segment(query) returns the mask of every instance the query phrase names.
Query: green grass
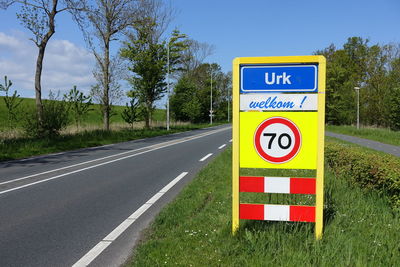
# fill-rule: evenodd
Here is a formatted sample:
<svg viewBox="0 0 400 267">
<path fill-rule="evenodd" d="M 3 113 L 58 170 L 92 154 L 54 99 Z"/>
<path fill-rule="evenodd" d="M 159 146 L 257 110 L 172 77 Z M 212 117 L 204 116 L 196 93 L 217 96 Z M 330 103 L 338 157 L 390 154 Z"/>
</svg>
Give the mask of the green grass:
<svg viewBox="0 0 400 267">
<path fill-rule="evenodd" d="M 353 126 L 339 126 L 327 125 L 326 128 L 327 131 L 354 136 L 360 137 L 384 143 L 393 145 L 400 146 L 400 131 L 391 131 L 390 129 L 378 128 L 371 128 L 363 127 L 357 130 L 357 128 Z"/>
<path fill-rule="evenodd" d="M 82 121 L 82 126 L 87 125 L 102 125 L 102 117 L 100 112 L 100 108 L 98 104 L 92 105 L 92 110 L 88 112 L 87 116 L 84 117 Z M 7 110 L 4 100 L 3 101 L 4 96 L 0 96 L 0 131 L 8 128 Z M 122 112 L 125 108 L 125 106 L 113 106 L 112 110 L 114 115 L 110 119 L 110 123 L 125 123 L 121 116 Z M 22 98 L 23 100 L 19 108 L 20 111 L 34 110 L 35 106 L 35 99 L 27 98 Z M 155 109 L 153 116 L 153 121 L 165 121 L 166 114 L 165 110 L 159 109 Z M 19 127 L 22 125 L 21 120 L 16 122 L 16 126 Z M 73 123 L 71 120 L 71 124 Z"/>
<path fill-rule="evenodd" d="M 155 128 L 148 130 L 135 130 L 125 129 L 117 131 L 105 131 L 101 130 L 87 131 L 69 135 L 62 135 L 53 139 L 44 139 L 24 138 L 0 140 L 0 161 L 10 160 L 23 158 L 36 155 L 40 155 L 83 148 L 103 145 L 157 136 L 170 134 L 185 131 L 209 127 L 209 124 L 200 124 L 196 125 L 174 126 L 168 131 L 164 128 Z"/>
<path fill-rule="evenodd" d="M 196 179 L 183 190 L 177 198 L 160 213 L 145 234 L 143 242 L 139 245 L 129 266 L 275 266 L 400 266 L 400 244 L 398 240 L 400 229 L 400 217 L 390 207 L 386 198 L 379 195 L 372 191 L 368 191 L 352 186 L 346 181 L 346 177 L 335 177 L 328 169 L 326 173 L 325 192 L 325 222 L 324 235 L 322 241 L 314 241 L 313 223 L 296 223 L 253 221 L 241 221 L 241 226 L 236 236 L 231 236 L 231 152 L 229 148 L 199 173 Z M 269 197 L 262 194 L 253 193 L 254 196 L 240 196 L 247 201 L 257 201 L 264 200 L 289 202 L 297 199 L 288 199 L 281 196 Z M 279 175 L 312 175 L 311 171 L 287 171 L 273 170 L 268 174 Z M 246 169 L 242 173 L 251 174 L 260 174 L 260 170 L 255 171 Z M 306 203 L 315 201 L 305 198 Z"/>
</svg>

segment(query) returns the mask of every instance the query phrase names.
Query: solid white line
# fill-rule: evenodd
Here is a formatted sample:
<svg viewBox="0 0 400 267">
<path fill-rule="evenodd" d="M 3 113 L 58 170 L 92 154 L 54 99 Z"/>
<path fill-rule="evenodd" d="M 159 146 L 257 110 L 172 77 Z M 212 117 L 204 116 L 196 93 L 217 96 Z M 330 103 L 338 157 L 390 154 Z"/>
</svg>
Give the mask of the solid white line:
<svg viewBox="0 0 400 267">
<path fill-rule="evenodd" d="M 5 182 L 0 183 L 0 185 L 9 183 L 21 180 L 48 173 L 63 169 L 88 163 L 115 156 L 119 155 L 133 152 L 138 150 L 142 150 L 146 148 L 155 147 L 151 149 L 141 152 L 123 157 L 105 162 L 94 165 L 73 171 L 52 177 L 20 186 L 2 191 L 0 191 L 0 195 L 6 193 L 27 187 L 37 184 L 49 181 L 60 178 L 65 176 L 83 171 L 104 165 L 118 161 L 133 157 L 153 151 L 170 146 L 186 142 L 216 133 L 221 131 L 226 130 L 226 128 L 200 135 L 197 135 L 180 141 L 176 141 L 176 140 L 158 144 L 125 152 L 120 153 L 115 155 L 112 155 L 98 159 L 88 161 L 53 170 L 27 176 L 21 178 L 15 179 Z"/>
<path fill-rule="evenodd" d="M 111 241 L 100 241 L 97 245 L 90 250 L 86 255 L 73 265 L 71 266 L 74 267 L 82 267 L 87 266 L 103 251 L 111 244 Z"/>
<path fill-rule="evenodd" d="M 180 141 L 174 140 L 156 144 L 145 147 L 140 148 L 123 152 L 116 154 L 103 157 L 96 159 L 83 162 L 63 167 L 43 172 L 26 176 L 3 182 L 0 182 L 0 185 L 2 185 L 22 180 L 28 179 L 33 177 L 50 173 L 55 172 L 66 169 L 71 168 L 90 163 L 106 159 L 113 157 L 119 156 L 130 153 L 149 148 L 156 147 L 161 145 L 170 143 L 174 144 L 178 144 L 184 142 L 192 140 L 213 134 L 227 129 L 229 128 L 223 128 L 221 129 L 212 131 L 208 133 L 196 135 L 188 138 L 187 140 Z M 165 146 L 163 146 L 159 148 L 163 148 Z M 30 159 L 26 159 L 24 160 L 29 160 Z M 105 146 L 109 146 L 111 145 L 107 145 Z M 64 153 L 66 152 L 62 152 L 60 153 Z"/>
<path fill-rule="evenodd" d="M 212 153 L 210 153 L 208 154 L 199 160 L 200 162 L 204 161 L 208 158 L 214 154 Z"/>
<path fill-rule="evenodd" d="M 119 225 L 111 232 L 101 241 L 97 244 L 88 252 L 71 267 L 80 267 L 87 266 L 98 256 L 114 241 L 138 218 L 148 209 L 164 194 L 178 182 L 189 173 L 187 172 L 183 172 L 173 180 L 164 187 L 144 204 Z"/>
<path fill-rule="evenodd" d="M 221 149 L 225 147 L 227 145 L 225 144 L 224 144 L 219 147 L 217 148 L 220 149 Z"/>
</svg>

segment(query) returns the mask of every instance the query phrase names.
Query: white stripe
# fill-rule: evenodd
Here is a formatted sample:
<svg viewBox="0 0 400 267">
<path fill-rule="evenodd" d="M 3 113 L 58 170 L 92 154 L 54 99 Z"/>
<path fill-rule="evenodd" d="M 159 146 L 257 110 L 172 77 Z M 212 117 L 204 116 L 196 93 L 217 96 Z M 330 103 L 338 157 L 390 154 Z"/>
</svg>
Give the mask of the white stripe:
<svg viewBox="0 0 400 267">
<path fill-rule="evenodd" d="M 109 241 L 100 241 L 96 246 L 89 251 L 86 255 L 73 265 L 71 266 L 74 267 L 82 267 L 87 266 L 103 251 L 112 243 Z"/>
<path fill-rule="evenodd" d="M 204 161 L 211 156 L 212 156 L 213 153 L 210 153 L 208 154 L 199 160 L 200 162 Z"/>
<path fill-rule="evenodd" d="M 290 206 L 288 205 L 264 205 L 264 220 L 275 221 L 289 221 L 290 217 L 289 215 L 290 211 Z"/>
<path fill-rule="evenodd" d="M 290 178 L 288 177 L 264 177 L 264 192 L 267 193 L 290 193 Z"/>
<path fill-rule="evenodd" d="M 132 214 L 124 221 L 111 232 L 101 241 L 95 246 L 73 265 L 73 267 L 80 267 L 87 266 L 97 257 L 130 226 L 134 221 L 138 218 L 148 209 L 164 194 L 178 182 L 189 173 L 187 172 L 183 172 L 164 187 L 144 204 Z"/>
<path fill-rule="evenodd" d="M 220 149 L 221 149 L 225 147 L 227 145 L 225 144 L 224 144 L 219 147 L 217 148 Z"/>
<path fill-rule="evenodd" d="M 136 219 L 131 219 L 129 218 L 124 221 L 118 226 L 102 240 L 104 241 L 108 241 L 112 242 L 113 241 L 125 231 Z"/>
<path fill-rule="evenodd" d="M 96 159 L 83 162 L 63 167 L 43 172 L 26 176 L 3 182 L 0 182 L 0 185 L 6 184 L 26 179 L 41 175 L 59 171 L 62 170 L 75 167 L 86 164 L 118 156 L 142 150 L 149 148 L 158 147 L 156 148 L 161 148 L 165 147 L 164 144 L 168 147 L 168 144 L 172 145 L 181 143 L 196 139 L 216 133 L 227 129 L 228 128 L 224 128 L 222 129 L 213 131 L 205 134 L 201 134 L 190 137 L 181 141 L 174 140 L 152 145 L 145 147 L 140 148 L 119 153 L 117 154 L 111 155 Z M 19 160 L 20 161 L 24 161 L 33 159 L 35 158 L 27 158 L 29 159 Z M 101 147 L 95 147 L 92 149 L 96 149 Z M 65 152 L 61 152 L 61 154 L 63 153 L 67 153 Z M 41 157 L 37 157 L 40 158 L 45 157 L 43 156 Z M 112 146 L 110 145 L 105 145 L 108 146 Z"/>
<path fill-rule="evenodd" d="M 49 181 L 79 172 L 97 167 L 111 163 L 129 158 L 160 149 L 177 144 L 183 143 L 216 133 L 227 129 L 225 128 L 218 130 L 208 133 L 200 135 L 195 136 L 181 141 L 171 141 L 133 150 L 97 159 L 84 162 L 52 170 L 36 174 L 31 175 L 16 179 L 0 183 L 1 185 L 21 180 L 26 179 L 40 175 L 45 174 L 80 165 L 85 164 L 107 158 L 117 156 L 123 154 L 130 153 L 138 150 L 142 150 L 146 148 L 155 147 L 151 149 L 141 152 L 123 157 L 91 166 L 70 172 L 59 175 L 42 180 L 9 189 L 2 191 L 0 191 L 0 195 L 6 193 L 21 189 L 27 187 L 37 184 Z"/>
<path fill-rule="evenodd" d="M 230 139 L 229 142 L 232 142 L 232 139 Z"/>
</svg>

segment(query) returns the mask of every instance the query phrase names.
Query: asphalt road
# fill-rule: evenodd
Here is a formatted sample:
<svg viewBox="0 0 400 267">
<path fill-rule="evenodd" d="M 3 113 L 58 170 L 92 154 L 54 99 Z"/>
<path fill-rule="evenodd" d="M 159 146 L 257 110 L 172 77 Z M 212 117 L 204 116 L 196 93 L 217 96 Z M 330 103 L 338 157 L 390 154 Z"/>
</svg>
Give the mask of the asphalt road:
<svg viewBox="0 0 400 267">
<path fill-rule="evenodd" d="M 367 139 L 352 136 L 346 135 L 330 132 L 326 132 L 326 135 L 332 137 L 340 139 L 349 142 L 353 143 L 372 149 L 394 155 L 398 157 L 400 157 L 400 147 L 398 146 L 391 145 Z"/>
<path fill-rule="evenodd" d="M 231 138 L 231 127 L 226 125 L 206 129 L 100 147 L 0 163 L 0 266 L 82 266 L 86 266 L 90 261 L 92 266 L 115 266 L 121 264 L 129 257 L 134 243 L 140 236 L 140 232 L 163 206 L 176 195 L 183 186 L 194 177 L 196 173 L 216 155 L 227 147 Z"/>
</svg>

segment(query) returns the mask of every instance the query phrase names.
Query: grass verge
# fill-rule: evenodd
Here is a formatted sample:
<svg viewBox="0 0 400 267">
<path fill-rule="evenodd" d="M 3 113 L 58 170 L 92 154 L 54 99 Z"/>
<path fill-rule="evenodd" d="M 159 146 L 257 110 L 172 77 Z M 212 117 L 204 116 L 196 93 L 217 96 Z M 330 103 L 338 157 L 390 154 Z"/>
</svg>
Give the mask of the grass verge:
<svg viewBox="0 0 400 267">
<path fill-rule="evenodd" d="M 323 240 L 317 242 L 314 238 L 312 223 L 297 223 L 250 221 L 241 221 L 241 226 L 237 235 L 231 237 L 231 151 L 229 148 L 201 171 L 196 179 L 181 192 L 177 198 L 160 213 L 145 234 L 144 241 L 138 246 L 133 259 L 127 266 L 282 266 L 400 266 L 400 244 L 397 239 L 400 228 L 400 216 L 391 209 L 387 199 L 372 191 L 367 191 L 348 183 L 345 177 L 337 177 L 327 169 L 325 187 L 325 228 Z M 283 171 L 273 170 L 274 175 L 284 175 Z M 306 172 L 298 171 L 297 175 L 313 175 Z M 255 170 L 243 170 L 248 174 L 256 174 Z M 261 194 L 252 193 L 259 199 Z M 252 201 L 248 195 L 246 201 Z M 286 177 L 288 171 L 284 171 Z"/>
<path fill-rule="evenodd" d="M 353 126 L 339 126 L 327 125 L 325 130 L 341 134 L 349 135 L 359 137 L 376 141 L 384 143 L 393 145 L 400 146 L 400 131 L 392 131 L 388 129 L 378 128 L 361 128 L 357 130 L 357 128 Z"/>
<path fill-rule="evenodd" d="M 191 130 L 209 127 L 209 124 L 197 124 L 199 125 L 172 126 L 169 132 L 164 128 L 155 128 L 148 130 L 135 130 L 125 129 L 117 131 L 110 131 L 98 130 L 81 132 L 76 134 L 63 135 L 53 139 L 42 139 L 24 138 L 0 140 L 0 161 L 19 159 L 31 156 L 53 153 L 72 150 L 82 148 L 98 146 L 133 140 L 164 135 Z"/>
</svg>

